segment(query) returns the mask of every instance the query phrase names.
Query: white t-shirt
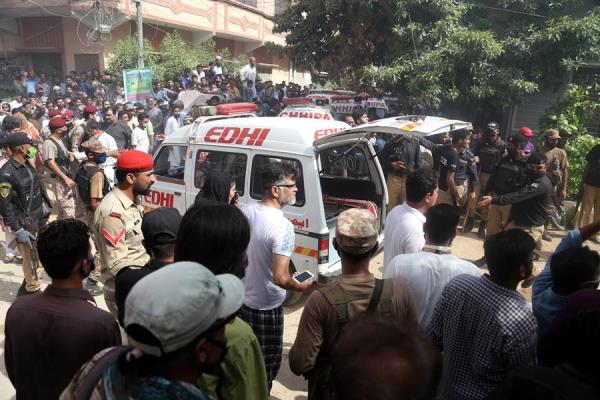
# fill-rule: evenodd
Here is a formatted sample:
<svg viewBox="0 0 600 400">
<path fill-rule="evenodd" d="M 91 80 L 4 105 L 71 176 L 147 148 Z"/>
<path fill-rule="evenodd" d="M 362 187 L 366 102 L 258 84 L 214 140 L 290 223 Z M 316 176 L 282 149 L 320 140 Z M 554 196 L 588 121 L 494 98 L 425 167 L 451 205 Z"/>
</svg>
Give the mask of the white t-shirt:
<svg viewBox="0 0 600 400">
<path fill-rule="evenodd" d="M 401 205 L 394 207 L 390 213 L 386 217 L 384 233 L 385 242 L 384 253 L 384 266 L 388 264 L 394 257 L 400 254 L 406 254 L 419 252 L 425 244 L 423 225 L 426 219 L 422 213 L 411 207 L 406 202 Z"/>
<path fill-rule="evenodd" d="M 436 306 L 446 285 L 455 277 L 462 274 L 466 274 L 479 277 L 483 272 L 473 264 L 450 254 L 436 254 L 429 252 L 434 247 L 425 245 L 424 249 L 428 251 L 409 254 L 402 254 L 395 257 L 384 266 L 383 275 L 384 279 L 400 279 L 406 283 L 410 289 L 414 300 L 417 317 L 422 327 L 426 328 L 429 324 Z"/>
<path fill-rule="evenodd" d="M 115 176 L 115 172 L 116 158 L 112 157 L 107 157 L 106 161 L 98 166 L 102 168 L 111 188 L 114 184 Z M 109 151 L 117 150 L 118 148 L 117 144 L 114 138 L 110 135 L 104 132 L 95 138 Z"/>
<path fill-rule="evenodd" d="M 145 129 L 137 127 L 132 131 L 131 140 L 131 145 L 136 147 L 134 149 L 148 153 L 149 147 L 149 140 L 148 135 Z"/>
<path fill-rule="evenodd" d="M 180 127 L 179 122 L 179 120 L 173 116 L 170 116 L 167 120 L 164 130 L 164 134 L 168 136 L 169 135 L 170 135 L 176 130 Z"/>
<path fill-rule="evenodd" d="M 248 264 L 244 278 L 245 290 L 244 304 L 251 308 L 259 310 L 270 310 L 280 306 L 286 298 L 286 290 L 276 285 L 273 281 L 272 258 L 273 254 L 291 256 L 294 246 L 294 231 L 293 226 L 289 220 L 285 218 L 281 210 L 258 203 L 252 203 L 245 206 L 242 210 L 248 219 L 251 230 L 250 242 L 248 248 Z"/>
</svg>

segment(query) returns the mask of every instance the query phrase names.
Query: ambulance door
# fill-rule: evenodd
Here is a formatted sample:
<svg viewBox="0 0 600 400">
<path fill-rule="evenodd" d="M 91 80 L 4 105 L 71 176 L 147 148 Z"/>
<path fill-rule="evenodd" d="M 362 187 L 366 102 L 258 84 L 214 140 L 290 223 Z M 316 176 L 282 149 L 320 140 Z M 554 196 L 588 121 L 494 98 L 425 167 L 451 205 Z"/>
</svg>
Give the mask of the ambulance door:
<svg viewBox="0 0 600 400">
<path fill-rule="evenodd" d="M 149 193 L 143 196 L 143 206 L 147 209 L 151 209 L 163 207 L 177 208 L 182 214 L 186 211 L 185 184 L 185 171 L 188 160 L 188 144 L 165 144 L 159 149 L 154 159 L 154 168 L 156 180 Z"/>
<path fill-rule="evenodd" d="M 236 190 L 239 196 L 240 205 L 244 203 L 248 197 L 246 185 L 249 155 L 250 151 L 242 148 L 223 146 L 216 146 L 198 145 L 192 153 L 189 163 L 192 163 L 192 173 L 191 177 L 186 179 L 186 184 L 187 188 L 186 193 L 188 207 L 194 203 L 196 197 L 210 177 L 215 174 L 221 174 L 232 179 L 236 185 Z"/>
</svg>

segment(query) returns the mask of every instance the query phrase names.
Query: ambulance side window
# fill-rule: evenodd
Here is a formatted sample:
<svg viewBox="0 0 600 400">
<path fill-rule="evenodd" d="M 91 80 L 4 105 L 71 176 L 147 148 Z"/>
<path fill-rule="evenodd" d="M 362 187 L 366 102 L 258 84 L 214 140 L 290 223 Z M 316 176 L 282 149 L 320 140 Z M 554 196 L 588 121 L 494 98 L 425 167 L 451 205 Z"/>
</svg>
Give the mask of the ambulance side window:
<svg viewBox="0 0 600 400">
<path fill-rule="evenodd" d="M 162 148 L 155 159 L 154 167 L 155 175 L 162 178 L 158 180 L 169 181 L 175 183 L 184 183 L 184 176 L 187 148 L 187 146 L 167 145 Z"/>
<path fill-rule="evenodd" d="M 296 159 L 272 157 L 262 155 L 258 155 L 253 158 L 251 182 L 251 198 L 261 200 L 264 194 L 264 189 L 262 176 L 264 171 L 272 165 L 278 163 L 290 165 L 292 167 L 297 171 L 297 177 L 296 182 L 298 190 L 296 194 L 296 202 L 293 206 L 300 207 L 305 204 L 305 196 L 302 167 L 301 163 Z"/>
<path fill-rule="evenodd" d="M 319 154 L 319 163 L 321 171 L 321 176 L 351 178 L 361 180 L 371 180 L 368 164 L 369 157 L 363 148 L 359 146 L 353 147 L 349 145 L 345 145 L 326 149 Z"/>
<path fill-rule="evenodd" d="M 210 151 L 199 149 L 196 157 L 195 176 L 194 183 L 196 188 L 202 188 L 208 175 L 213 172 L 220 173 L 228 177 L 232 177 L 236 184 L 236 191 L 243 197 L 245 189 L 245 181 L 247 158 L 245 154 L 216 151 Z"/>
</svg>

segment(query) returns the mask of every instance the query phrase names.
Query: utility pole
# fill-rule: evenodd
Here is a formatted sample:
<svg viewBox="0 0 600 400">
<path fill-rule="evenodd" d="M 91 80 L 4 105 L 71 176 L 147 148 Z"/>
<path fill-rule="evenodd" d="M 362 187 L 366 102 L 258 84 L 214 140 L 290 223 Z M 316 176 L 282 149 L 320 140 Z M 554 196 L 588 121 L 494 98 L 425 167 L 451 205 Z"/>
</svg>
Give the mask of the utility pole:
<svg viewBox="0 0 600 400">
<path fill-rule="evenodd" d="M 143 29 L 142 2 L 142 0 L 134 0 L 136 7 L 136 14 L 137 36 L 137 65 L 138 69 L 144 68 L 144 52 Z"/>
</svg>

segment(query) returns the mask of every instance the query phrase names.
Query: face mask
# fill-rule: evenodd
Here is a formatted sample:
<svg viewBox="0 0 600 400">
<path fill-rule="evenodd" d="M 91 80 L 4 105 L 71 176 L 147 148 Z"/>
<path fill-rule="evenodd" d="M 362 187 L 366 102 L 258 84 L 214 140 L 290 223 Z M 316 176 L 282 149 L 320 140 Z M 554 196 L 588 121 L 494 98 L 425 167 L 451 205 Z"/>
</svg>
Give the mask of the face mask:
<svg viewBox="0 0 600 400">
<path fill-rule="evenodd" d="M 535 178 L 543 176 L 546 173 L 541 171 L 529 170 L 528 168 L 527 173 L 527 175 L 530 177 Z"/>
<path fill-rule="evenodd" d="M 37 149 L 33 146 L 31 146 L 27 151 L 25 154 L 25 156 L 27 159 L 31 159 L 35 158 L 35 157 L 37 153 Z"/>
<path fill-rule="evenodd" d="M 108 157 L 105 153 L 104 155 L 100 155 L 96 157 L 97 162 L 100 164 L 101 164 L 105 163 Z"/>
<path fill-rule="evenodd" d="M 89 268 L 86 272 L 86 270 L 83 265 L 83 262 L 82 264 L 79 271 L 83 278 L 87 278 L 95 268 L 94 259 L 94 257 L 92 256 L 88 256 L 87 259 L 88 262 L 90 267 Z"/>
<path fill-rule="evenodd" d="M 218 361 L 214 363 L 208 363 L 204 364 L 205 368 L 205 372 L 209 373 L 217 371 L 221 364 L 224 360 L 226 356 L 228 351 L 227 342 L 223 343 L 214 339 L 210 337 L 206 337 L 207 341 L 221 349 L 221 353 Z"/>
<path fill-rule="evenodd" d="M 369 137 L 369 142 L 374 148 L 376 144 L 376 139 L 375 137 L 371 137 L 370 139 Z"/>
<path fill-rule="evenodd" d="M 248 260 L 247 257 L 245 261 L 243 264 L 235 266 L 229 273 L 233 274 L 234 275 L 240 279 L 243 279 L 245 276 L 245 272 L 248 265 Z"/>
</svg>

